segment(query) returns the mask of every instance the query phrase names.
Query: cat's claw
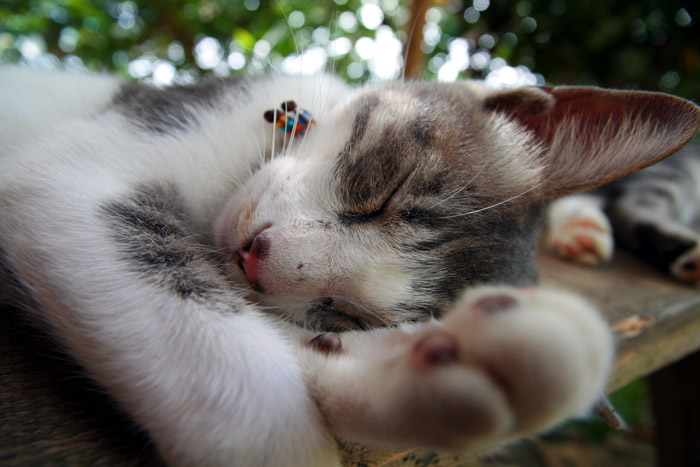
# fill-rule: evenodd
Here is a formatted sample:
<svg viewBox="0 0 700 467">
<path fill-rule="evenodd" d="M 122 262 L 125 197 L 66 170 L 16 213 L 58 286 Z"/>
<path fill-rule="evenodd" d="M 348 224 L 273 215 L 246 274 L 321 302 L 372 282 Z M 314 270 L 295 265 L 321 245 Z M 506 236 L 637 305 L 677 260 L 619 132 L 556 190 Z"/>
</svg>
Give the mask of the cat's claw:
<svg viewBox="0 0 700 467">
<path fill-rule="evenodd" d="M 670 269 L 671 274 L 678 279 L 687 282 L 695 284 L 700 284 L 700 242 L 695 247 L 682 255 L 673 262 Z"/>
<path fill-rule="evenodd" d="M 594 266 L 606 263 L 612 258 L 613 250 L 613 244 L 612 229 L 607 218 L 597 205 L 589 203 L 584 197 L 573 197 L 569 199 L 563 199 L 553 203 L 548 214 L 548 229 L 546 239 L 546 245 L 548 250 L 561 257 L 579 263 Z"/>
</svg>

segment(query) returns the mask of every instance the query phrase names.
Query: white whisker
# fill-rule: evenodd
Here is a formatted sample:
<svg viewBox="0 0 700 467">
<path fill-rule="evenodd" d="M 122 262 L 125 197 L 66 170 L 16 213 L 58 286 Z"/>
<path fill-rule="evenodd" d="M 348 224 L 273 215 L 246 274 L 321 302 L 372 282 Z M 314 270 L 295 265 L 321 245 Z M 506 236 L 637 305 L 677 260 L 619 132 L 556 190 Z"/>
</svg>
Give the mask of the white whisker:
<svg viewBox="0 0 700 467">
<path fill-rule="evenodd" d="M 266 129 L 267 123 L 265 119 L 261 119 L 261 125 L 262 143 L 263 145 L 260 151 L 260 161 L 259 166 L 265 165 L 264 164 L 266 160 L 266 151 L 265 147 L 266 141 Z"/>
<path fill-rule="evenodd" d="M 470 211 L 469 212 L 456 214 L 449 216 L 440 217 L 439 219 L 448 219 L 465 216 L 478 213 L 486 210 L 491 209 L 509 202 L 514 200 L 540 187 L 536 185 L 527 190 L 500 202 L 491 205 L 486 207 Z"/>
<path fill-rule="evenodd" d="M 295 118 L 290 138 L 289 147 L 288 149 L 291 148 L 294 142 L 296 136 L 296 132 L 298 124 L 299 118 L 299 108 L 297 107 L 295 111 L 294 118 Z"/>
<path fill-rule="evenodd" d="M 300 144 L 299 151 L 297 152 L 301 153 L 305 148 L 305 145 L 308 135 L 309 132 L 307 128 L 307 131 L 305 131 L 302 139 L 302 143 Z"/>
<path fill-rule="evenodd" d="M 275 151 L 276 141 L 275 143 L 276 135 L 276 128 L 277 114 L 277 110 L 275 107 L 273 110 L 272 137 L 272 140 L 271 151 L 269 160 L 273 160 L 275 157 Z"/>
<path fill-rule="evenodd" d="M 286 123 L 285 121 L 285 126 L 282 127 L 283 138 L 281 154 L 286 155 L 287 145 L 287 137 L 288 133 L 286 130 Z M 287 110 L 286 108 L 282 109 L 286 114 Z"/>
<path fill-rule="evenodd" d="M 321 105 L 320 108 L 321 115 L 324 115 L 329 101 L 330 99 L 330 95 L 332 86 L 329 86 L 327 90 L 325 99 Z M 336 61 L 334 57 L 331 61 L 331 75 L 335 74 L 335 69 Z M 331 29 L 333 22 L 333 16 L 329 20 L 329 38 L 333 36 Z M 335 23 L 337 24 L 338 14 L 338 8 L 336 5 L 335 19 Z M 333 48 L 334 46 L 334 50 L 336 46 L 334 43 Z M 335 51 L 333 54 L 335 58 Z"/>
<path fill-rule="evenodd" d="M 250 137 L 253 141 L 257 149 L 258 155 L 258 159 L 259 161 L 258 166 L 262 165 L 262 161 L 264 160 L 263 151 L 263 150 L 260 146 L 256 138 L 255 138 L 251 135 Z M 259 156 L 263 156 L 262 158 Z"/>
<path fill-rule="evenodd" d="M 465 184 L 461 187 L 448 196 L 443 199 L 439 200 L 432 205 L 429 209 L 433 209 L 446 202 L 464 190 L 471 186 L 471 185 L 485 169 L 488 165 L 488 163 L 483 165 L 481 169 Z"/>
</svg>

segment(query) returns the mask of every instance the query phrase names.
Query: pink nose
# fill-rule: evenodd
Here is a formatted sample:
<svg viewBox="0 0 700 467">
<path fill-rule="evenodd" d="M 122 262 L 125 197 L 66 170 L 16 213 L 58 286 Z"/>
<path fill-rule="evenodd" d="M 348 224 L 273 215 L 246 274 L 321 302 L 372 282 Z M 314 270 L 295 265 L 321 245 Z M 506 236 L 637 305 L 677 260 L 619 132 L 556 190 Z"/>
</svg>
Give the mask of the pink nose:
<svg viewBox="0 0 700 467">
<path fill-rule="evenodd" d="M 244 272 L 249 283 L 255 288 L 261 288 L 260 283 L 260 263 L 266 254 L 269 247 L 269 241 L 263 233 L 269 226 L 257 233 L 251 243 L 238 249 L 238 253 L 239 257 L 238 264 Z"/>
</svg>

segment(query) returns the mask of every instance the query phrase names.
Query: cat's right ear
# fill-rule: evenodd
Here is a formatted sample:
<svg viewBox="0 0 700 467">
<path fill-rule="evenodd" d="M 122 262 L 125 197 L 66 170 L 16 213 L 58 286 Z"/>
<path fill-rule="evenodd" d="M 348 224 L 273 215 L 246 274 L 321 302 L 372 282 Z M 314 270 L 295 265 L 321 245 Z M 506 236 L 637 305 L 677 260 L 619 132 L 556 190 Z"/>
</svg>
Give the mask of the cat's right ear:
<svg viewBox="0 0 700 467">
<path fill-rule="evenodd" d="M 494 91 L 484 99 L 484 107 L 489 111 L 503 114 L 525 126 L 543 148 L 541 155 L 544 167 L 543 198 L 549 198 L 594 187 L 655 163 L 680 149 L 698 132 L 700 125 L 700 110 L 695 104 L 677 97 L 662 93 L 610 90 L 591 87 L 535 87 Z"/>
</svg>

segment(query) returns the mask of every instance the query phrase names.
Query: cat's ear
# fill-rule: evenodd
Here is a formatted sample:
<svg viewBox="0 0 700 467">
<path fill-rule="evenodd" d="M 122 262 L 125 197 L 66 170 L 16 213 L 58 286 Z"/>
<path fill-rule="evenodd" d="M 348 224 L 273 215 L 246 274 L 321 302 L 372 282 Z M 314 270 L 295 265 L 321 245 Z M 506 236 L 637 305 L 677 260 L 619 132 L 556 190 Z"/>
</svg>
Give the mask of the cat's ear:
<svg viewBox="0 0 700 467">
<path fill-rule="evenodd" d="M 544 148 L 542 154 L 545 171 L 543 198 L 549 198 L 594 187 L 650 165 L 677 151 L 698 132 L 700 125 L 700 109 L 691 102 L 666 94 L 649 92 L 609 90 L 590 87 L 542 87 L 496 91 L 485 99 L 484 104 L 487 110 L 506 114 L 528 128 Z"/>
</svg>

